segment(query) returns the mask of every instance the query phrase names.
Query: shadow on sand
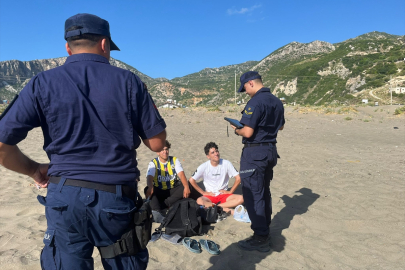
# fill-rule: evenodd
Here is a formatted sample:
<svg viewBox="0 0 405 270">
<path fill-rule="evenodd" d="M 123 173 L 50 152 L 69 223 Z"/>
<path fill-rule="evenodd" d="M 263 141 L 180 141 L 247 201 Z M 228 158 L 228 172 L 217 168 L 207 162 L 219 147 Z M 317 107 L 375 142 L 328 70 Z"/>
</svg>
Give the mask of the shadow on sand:
<svg viewBox="0 0 405 270">
<path fill-rule="evenodd" d="M 256 264 L 260 263 L 261 261 L 272 254 L 272 252 L 279 252 L 283 251 L 286 244 L 286 239 L 282 234 L 283 229 L 288 229 L 295 215 L 300 215 L 306 213 L 310 205 L 312 205 L 320 196 L 317 194 L 312 192 L 312 190 L 307 188 L 302 188 L 296 192 L 301 194 L 299 195 L 294 195 L 292 198 L 285 195 L 281 197 L 285 205 L 285 207 L 278 212 L 273 218 L 270 226 L 271 242 L 271 251 L 267 253 L 264 253 L 256 251 L 246 251 L 239 248 L 237 242 L 232 244 L 222 251 L 221 255 L 210 257 L 210 263 L 214 264 L 208 269 L 213 270 L 223 270 L 227 269 L 238 270 L 236 269 L 252 270 L 256 269 Z"/>
</svg>

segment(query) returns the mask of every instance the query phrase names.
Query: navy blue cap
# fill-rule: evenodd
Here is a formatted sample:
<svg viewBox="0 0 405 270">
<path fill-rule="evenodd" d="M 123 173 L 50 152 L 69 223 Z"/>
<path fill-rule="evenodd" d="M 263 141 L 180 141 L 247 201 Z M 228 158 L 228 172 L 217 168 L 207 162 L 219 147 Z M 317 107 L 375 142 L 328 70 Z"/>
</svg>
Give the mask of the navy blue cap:
<svg viewBox="0 0 405 270">
<path fill-rule="evenodd" d="M 241 85 L 239 88 L 238 92 L 245 92 L 244 85 L 246 83 L 251 80 L 257 79 L 261 79 L 261 77 L 259 73 L 255 71 L 249 71 L 245 73 L 240 77 L 240 81 Z"/>
<path fill-rule="evenodd" d="M 72 16 L 65 21 L 65 33 L 64 37 L 66 41 L 70 37 L 79 36 L 86 33 L 90 34 L 94 34 L 101 35 L 108 37 L 110 41 L 110 50 L 121 50 L 117 46 L 111 39 L 108 21 L 104 20 L 97 16 L 91 14 L 83 13 Z M 74 26 L 77 26 L 81 28 L 79 29 L 68 31 L 66 30 Z"/>
</svg>

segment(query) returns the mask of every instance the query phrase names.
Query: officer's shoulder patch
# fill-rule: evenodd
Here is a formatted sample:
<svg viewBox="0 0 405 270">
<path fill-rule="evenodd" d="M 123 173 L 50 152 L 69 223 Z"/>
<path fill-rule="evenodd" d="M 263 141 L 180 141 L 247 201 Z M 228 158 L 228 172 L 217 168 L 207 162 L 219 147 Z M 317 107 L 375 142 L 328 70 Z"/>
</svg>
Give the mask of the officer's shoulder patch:
<svg viewBox="0 0 405 270">
<path fill-rule="evenodd" d="M 255 109 L 255 106 L 250 105 L 248 104 L 245 108 L 243 112 L 243 116 L 248 117 L 246 118 L 250 118 L 252 115 Z"/>
</svg>

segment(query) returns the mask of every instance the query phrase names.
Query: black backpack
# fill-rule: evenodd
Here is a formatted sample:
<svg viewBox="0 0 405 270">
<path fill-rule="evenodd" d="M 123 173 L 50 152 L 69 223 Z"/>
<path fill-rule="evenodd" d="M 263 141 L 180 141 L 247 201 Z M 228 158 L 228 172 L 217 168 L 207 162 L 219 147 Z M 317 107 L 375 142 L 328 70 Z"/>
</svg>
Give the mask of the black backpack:
<svg viewBox="0 0 405 270">
<path fill-rule="evenodd" d="M 177 234 L 183 237 L 189 237 L 197 235 L 201 235 L 202 223 L 198 208 L 200 207 L 196 202 L 196 201 L 190 198 L 185 198 L 174 203 L 170 208 L 166 216 L 160 226 L 156 231 L 161 231 L 165 228 L 165 234 Z"/>
</svg>

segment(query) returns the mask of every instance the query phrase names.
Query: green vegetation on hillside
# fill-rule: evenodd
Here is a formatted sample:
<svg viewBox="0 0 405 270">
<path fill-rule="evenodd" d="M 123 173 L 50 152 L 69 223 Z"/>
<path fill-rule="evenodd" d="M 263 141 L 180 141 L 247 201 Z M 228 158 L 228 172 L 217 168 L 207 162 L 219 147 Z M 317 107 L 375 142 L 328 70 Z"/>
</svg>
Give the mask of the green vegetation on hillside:
<svg viewBox="0 0 405 270">
<path fill-rule="evenodd" d="M 394 113 L 394 115 L 399 115 L 405 113 L 405 106 L 402 107 L 398 108 L 397 108 Z"/>
<path fill-rule="evenodd" d="M 170 80 L 163 78 L 154 79 L 121 61 L 112 59 L 113 64 L 137 74 L 148 86 L 149 91 L 158 106 L 169 98 L 175 100 L 183 105 L 216 106 L 235 102 L 235 73 L 237 77 L 236 87 L 239 87 L 239 76 L 246 71 L 254 69 L 261 74 L 266 87 L 270 87 L 278 97 L 284 97 L 287 103 L 295 102 L 301 104 L 314 104 L 319 105 L 335 103 L 353 104 L 361 102 L 361 98 L 352 95 L 364 89 L 373 89 L 381 87 L 388 87 L 391 77 L 405 76 L 405 46 L 404 36 L 397 36 L 379 32 L 371 32 L 333 45 L 326 42 L 315 42 L 304 44 L 293 42 L 274 51 L 260 61 L 250 61 L 240 64 L 230 65 L 217 68 L 206 68 L 198 72 Z M 15 94 L 12 89 L 20 91 L 25 84 L 16 77 L 15 82 L 7 81 L 0 82 L 0 98 L 11 100 Z M 236 94 L 236 100 L 241 101 L 250 99 L 244 94 Z M 404 96 L 398 96 L 393 95 L 397 100 L 402 101 Z"/>
<path fill-rule="evenodd" d="M 263 76 L 273 90 L 280 82 L 286 82 L 297 78 L 297 92 L 289 96 L 283 93 L 278 93 L 278 97 L 284 97 L 287 102 L 297 102 L 305 104 L 322 104 L 334 101 L 351 103 L 358 100 L 351 95 L 346 83 L 349 78 L 355 78 L 360 76 L 360 80 L 365 79 L 365 84 L 356 88 L 356 92 L 363 89 L 380 87 L 390 80 L 390 76 L 398 76 L 398 69 L 402 69 L 401 74 L 403 74 L 404 65 L 403 62 L 405 51 L 403 45 L 405 43 L 399 41 L 397 36 L 393 36 L 383 33 L 379 33 L 374 35 L 364 35 L 360 38 L 352 39 L 335 45 L 336 49 L 332 52 L 302 57 L 293 61 L 286 61 L 278 63 L 265 71 Z M 344 77 L 335 75 L 320 76 L 317 72 L 339 63 L 340 61 L 347 70 L 349 74 Z M 388 37 L 385 39 L 372 39 L 376 35 Z"/>
</svg>

